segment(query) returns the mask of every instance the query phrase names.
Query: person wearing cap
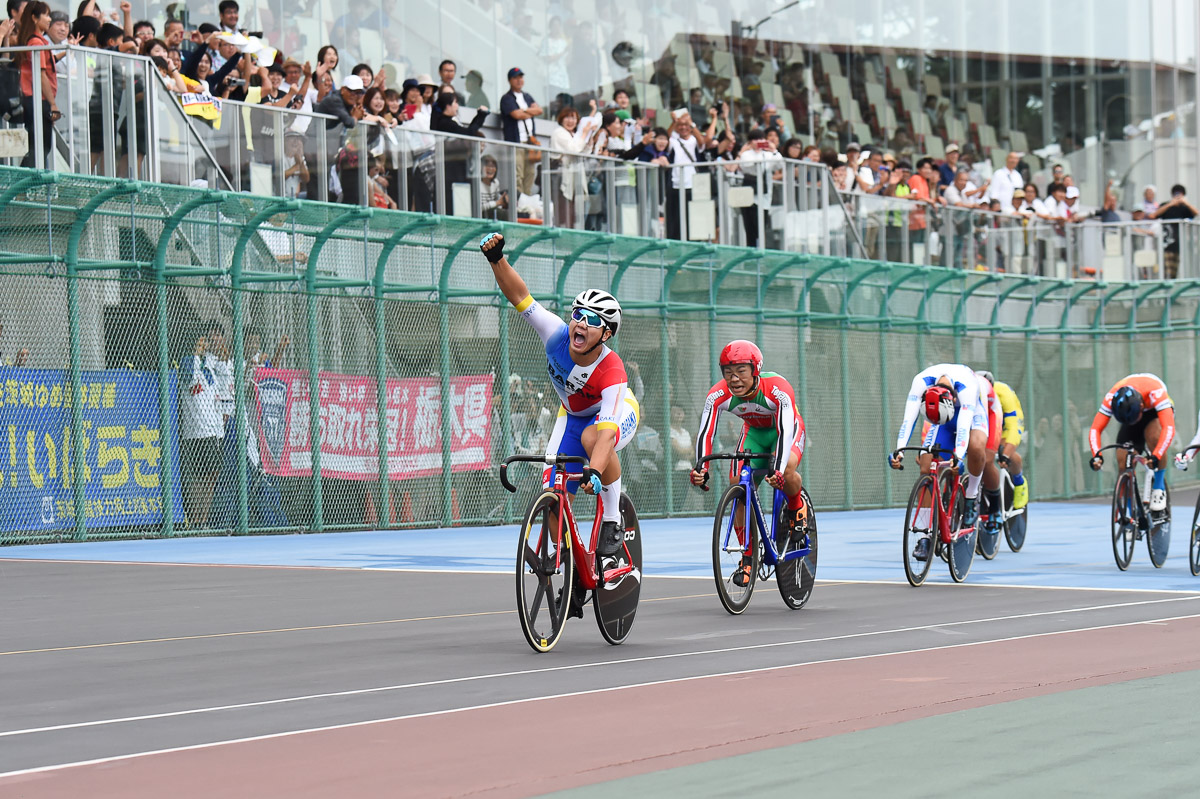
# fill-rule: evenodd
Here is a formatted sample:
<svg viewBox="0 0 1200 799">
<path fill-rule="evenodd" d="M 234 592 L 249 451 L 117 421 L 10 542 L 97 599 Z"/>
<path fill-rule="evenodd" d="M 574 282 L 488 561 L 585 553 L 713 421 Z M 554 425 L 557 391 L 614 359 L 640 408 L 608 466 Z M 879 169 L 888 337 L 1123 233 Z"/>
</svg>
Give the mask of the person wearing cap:
<svg viewBox="0 0 1200 799">
<path fill-rule="evenodd" d="M 507 76 L 510 89 L 500 99 L 500 112 L 503 123 L 503 133 L 505 141 L 524 144 L 540 145 L 534 133 L 534 119 L 542 115 L 542 110 L 531 95 L 524 91 L 524 73 L 520 68 L 514 67 L 508 71 Z M 532 194 L 536 173 L 536 166 L 530 159 L 529 150 L 521 148 L 515 152 L 517 189 L 520 194 Z"/>
<path fill-rule="evenodd" d="M 939 189 L 942 189 L 953 184 L 958 168 L 959 154 L 959 147 L 957 143 L 952 142 L 944 148 L 945 160 L 937 168 L 939 180 Z"/>
<path fill-rule="evenodd" d="M 338 148 L 345 133 L 355 127 L 360 120 L 377 124 L 385 124 L 379 116 L 365 112 L 362 105 L 366 90 L 361 78 L 355 75 L 349 75 L 343 81 L 340 89 L 329 93 L 314 109 L 316 113 L 334 117 L 325 121 L 326 137 L 329 164 L 338 161 Z M 359 170 L 352 167 L 348 159 L 341 158 L 343 168 L 339 172 L 343 190 L 343 202 L 359 203 Z M 310 128 L 309 152 L 318 152 L 318 143 L 314 140 L 316 128 Z M 317 198 L 316 187 L 310 185 L 309 197 Z M 355 154 L 351 151 L 347 151 L 350 156 Z"/>
<path fill-rule="evenodd" d="M 431 112 L 438 89 L 438 85 L 435 81 L 432 76 L 427 73 L 422 73 L 417 75 L 415 79 L 421 92 L 423 104 L 426 108 L 427 112 Z"/>
<path fill-rule="evenodd" d="M 850 173 L 856 174 L 859 167 L 860 146 L 856 143 L 852 142 L 845 148 L 845 163 L 847 168 Z"/>
</svg>

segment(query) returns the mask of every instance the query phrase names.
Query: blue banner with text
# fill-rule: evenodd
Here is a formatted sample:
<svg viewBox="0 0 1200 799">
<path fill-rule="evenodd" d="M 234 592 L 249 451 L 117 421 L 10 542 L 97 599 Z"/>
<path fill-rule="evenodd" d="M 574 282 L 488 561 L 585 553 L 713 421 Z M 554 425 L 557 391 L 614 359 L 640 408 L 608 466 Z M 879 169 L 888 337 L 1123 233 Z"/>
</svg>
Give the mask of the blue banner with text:
<svg viewBox="0 0 1200 799">
<path fill-rule="evenodd" d="M 173 423 L 171 446 L 164 448 L 160 426 L 158 373 L 123 370 L 83 371 L 81 390 L 84 504 L 82 509 L 88 528 L 154 526 L 163 523 L 164 510 L 162 474 L 166 457 L 175 465 L 172 492 L 173 519 L 183 521 L 179 483 L 178 427 Z M 32 532 L 71 529 L 75 526 L 74 462 L 72 435 L 73 396 L 69 372 L 62 370 L 0 368 L 0 530 Z M 170 373 L 168 389 L 170 419 L 178 419 L 177 373 Z"/>
</svg>

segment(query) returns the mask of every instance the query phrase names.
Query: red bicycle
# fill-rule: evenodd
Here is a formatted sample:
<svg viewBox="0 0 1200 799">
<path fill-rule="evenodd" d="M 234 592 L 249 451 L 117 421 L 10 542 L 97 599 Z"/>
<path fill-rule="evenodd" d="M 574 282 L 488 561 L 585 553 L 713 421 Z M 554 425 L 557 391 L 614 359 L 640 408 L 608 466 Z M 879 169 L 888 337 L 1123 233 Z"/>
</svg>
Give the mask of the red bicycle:
<svg viewBox="0 0 1200 799">
<path fill-rule="evenodd" d="M 919 457 L 927 454 L 934 455 L 929 474 L 922 474 L 912 489 L 907 507 L 903 538 L 903 560 L 906 576 L 912 586 L 918 587 L 924 583 L 934 557 L 940 557 L 948 563 L 951 577 L 956 582 L 962 583 L 969 573 L 976 546 L 976 527 L 962 527 L 965 504 L 964 488 L 959 478 L 957 457 L 939 448 L 907 447 L 895 450 L 893 457 L 904 451 L 916 451 Z M 950 454 L 949 460 L 938 460 L 944 454 Z"/>
<path fill-rule="evenodd" d="M 602 502 L 598 497 L 589 544 L 580 539 L 573 508 L 573 497 L 567 489 L 568 479 L 579 479 L 563 470 L 566 464 L 588 465 L 585 457 L 560 455 L 552 457 L 520 455 L 507 458 L 500 469 L 500 481 L 507 490 L 515 493 L 517 489 L 508 481 L 507 468 L 513 462 L 538 463 L 554 467 L 553 486 L 542 490 L 528 506 L 520 530 L 516 563 L 516 596 L 522 630 L 529 645 L 537 652 L 548 652 L 557 644 L 572 609 L 580 616 L 590 590 L 594 612 L 602 636 L 613 646 L 623 642 L 631 629 L 639 600 L 642 574 L 641 534 L 636 511 L 627 494 L 620 495 L 621 528 L 624 532 L 622 549 L 615 557 L 595 555 L 602 522 Z"/>
</svg>

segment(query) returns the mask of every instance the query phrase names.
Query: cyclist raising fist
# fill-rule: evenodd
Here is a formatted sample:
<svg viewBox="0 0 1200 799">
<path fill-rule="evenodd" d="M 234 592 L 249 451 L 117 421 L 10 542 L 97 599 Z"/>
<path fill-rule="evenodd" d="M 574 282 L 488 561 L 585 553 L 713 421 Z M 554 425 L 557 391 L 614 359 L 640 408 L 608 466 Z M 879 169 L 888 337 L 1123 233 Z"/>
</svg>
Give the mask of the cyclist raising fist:
<svg viewBox="0 0 1200 799">
<path fill-rule="evenodd" d="M 696 445 L 696 462 L 711 454 L 719 417 L 725 411 L 731 412 L 745 423 L 738 450 L 765 454 L 763 458 L 750 461 L 753 468 L 770 470 L 766 479 L 769 485 L 784 492 L 788 498 L 786 522 L 790 533 L 794 533 L 806 518 L 801 477 L 798 468 L 805 446 L 805 426 L 796 406 L 793 388 L 781 375 L 762 371 L 764 359 L 760 349 L 751 341 L 737 340 L 728 344 L 721 352 L 719 362 L 723 379 L 711 388 L 705 400 Z M 706 485 L 709 477 L 708 469 L 690 472 L 691 483 L 698 486 Z M 738 470 L 735 461 L 730 470 L 731 482 L 737 482 Z"/>
<path fill-rule="evenodd" d="M 572 494 L 581 484 L 586 492 L 601 495 L 603 520 L 596 553 L 606 556 L 616 555 L 622 545 L 623 532 L 620 528 L 621 467 L 615 454 L 635 437 L 641 409 L 627 384 L 627 376 L 621 358 L 605 345 L 619 330 L 622 308 L 608 291 L 587 288 L 574 299 L 569 324 L 533 300 L 526 283 L 503 255 L 504 237 L 494 232 L 482 238 L 480 248 L 489 261 L 501 292 L 539 336 L 545 347 L 551 381 L 562 402 L 545 454 L 586 455 L 590 463 L 580 482 L 569 483 Z M 553 484 L 553 466 L 544 473 L 544 485 Z M 580 471 L 579 466 L 566 466 L 568 472 Z"/>
<path fill-rule="evenodd" d="M 1099 470 L 1103 464 L 1103 457 L 1097 454 L 1101 446 L 1101 435 L 1111 417 L 1121 425 L 1117 435 L 1117 444 L 1129 443 L 1138 450 L 1151 450 L 1149 467 L 1153 470 L 1153 483 L 1149 505 L 1151 511 L 1157 513 L 1166 510 L 1165 475 L 1165 456 L 1175 433 L 1175 423 L 1173 403 L 1162 380 L 1153 374 L 1137 373 L 1118 381 L 1106 395 L 1092 423 L 1088 439 L 1092 455 L 1090 465 L 1093 470 Z"/>
</svg>

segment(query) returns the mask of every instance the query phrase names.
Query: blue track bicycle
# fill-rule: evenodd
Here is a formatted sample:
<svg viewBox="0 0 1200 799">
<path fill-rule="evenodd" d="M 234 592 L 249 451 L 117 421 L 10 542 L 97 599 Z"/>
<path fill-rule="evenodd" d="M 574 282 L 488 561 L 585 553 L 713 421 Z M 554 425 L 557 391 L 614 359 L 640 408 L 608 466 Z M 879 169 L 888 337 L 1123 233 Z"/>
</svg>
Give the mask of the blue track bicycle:
<svg viewBox="0 0 1200 799">
<path fill-rule="evenodd" d="M 709 461 L 728 460 L 740 462 L 740 480 L 725 490 L 720 499 L 714 520 L 712 555 L 715 581 L 721 603 L 730 614 L 737 615 L 746 611 L 757 579 L 769 579 L 773 569 L 778 588 L 785 603 L 792 609 L 801 609 L 811 597 L 817 566 L 817 523 L 812 501 L 806 490 L 802 489 L 807 511 L 805 523 L 790 536 L 783 518 L 787 497 L 782 490 L 774 490 L 773 510 L 769 535 L 754 483 L 767 474 L 769 469 L 752 469 L 750 461 L 771 456 L 740 451 L 701 458 L 695 469 L 699 472 Z"/>
</svg>

